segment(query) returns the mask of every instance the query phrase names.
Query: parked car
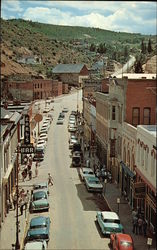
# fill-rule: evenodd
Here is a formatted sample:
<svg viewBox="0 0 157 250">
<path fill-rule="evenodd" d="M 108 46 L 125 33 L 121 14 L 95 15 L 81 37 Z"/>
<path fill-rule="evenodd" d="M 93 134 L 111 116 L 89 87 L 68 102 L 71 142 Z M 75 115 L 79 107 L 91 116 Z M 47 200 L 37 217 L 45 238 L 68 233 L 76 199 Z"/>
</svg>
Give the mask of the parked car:
<svg viewBox="0 0 157 250">
<path fill-rule="evenodd" d="M 47 106 L 43 111 L 43 113 L 48 113 L 50 110 L 49 106 L 48 108 Z"/>
<path fill-rule="evenodd" d="M 50 223 L 50 219 L 49 217 L 39 216 L 38 217 L 32 218 L 30 222 L 30 226 L 27 233 L 26 239 L 27 241 L 41 239 L 47 241 L 49 241 L 49 237 Z"/>
<path fill-rule="evenodd" d="M 76 123 L 76 117 L 74 115 L 70 115 L 69 117 L 69 121 L 75 121 Z"/>
<path fill-rule="evenodd" d="M 49 209 L 49 205 L 48 196 L 47 192 L 43 190 L 44 191 L 39 190 L 41 191 L 35 190 L 37 191 L 34 191 L 31 198 L 30 207 L 30 212 L 32 212 L 46 210 L 48 211 Z"/>
<path fill-rule="evenodd" d="M 71 113 L 71 115 L 75 115 L 76 116 L 77 115 L 77 111 L 72 110 Z"/>
<path fill-rule="evenodd" d="M 76 132 L 77 130 L 77 126 L 74 124 L 70 124 L 68 128 L 68 131 L 71 132 Z"/>
<path fill-rule="evenodd" d="M 67 107 L 66 109 L 65 106 L 62 111 L 63 112 L 67 113 L 69 111 Z"/>
<path fill-rule="evenodd" d="M 96 219 L 100 227 L 101 231 L 103 235 L 110 235 L 112 233 L 123 233 L 124 231 L 124 229 L 120 222 L 119 216 L 114 212 L 108 211 L 98 211 L 96 215 Z"/>
<path fill-rule="evenodd" d="M 27 242 L 25 246 L 24 245 L 24 250 L 47 250 L 47 244 L 45 240 L 34 240 L 36 241 L 32 240 L 34 241 Z"/>
<path fill-rule="evenodd" d="M 79 151 L 75 151 L 74 153 L 73 151 L 72 160 L 72 165 L 76 167 L 80 166 L 81 164 L 81 155 Z"/>
<path fill-rule="evenodd" d="M 49 194 L 48 182 L 42 182 L 38 184 L 34 184 L 33 186 L 33 190 L 38 190 L 38 191 L 43 189 L 43 190 L 47 192 L 48 196 Z"/>
<path fill-rule="evenodd" d="M 89 191 L 102 193 L 103 189 L 103 185 L 102 184 L 97 177 L 93 176 L 89 176 L 88 178 L 88 176 L 84 178 L 86 187 L 87 187 L 88 192 Z"/>
<path fill-rule="evenodd" d="M 83 181 L 84 181 L 85 176 L 86 177 L 90 177 L 94 176 L 95 178 L 95 175 L 92 169 L 90 168 L 86 168 L 84 167 L 80 169 L 80 176 Z"/>
<path fill-rule="evenodd" d="M 128 234 L 125 234 L 118 233 L 114 234 L 110 234 L 110 242 L 112 249 L 117 250 L 134 250 L 134 245 L 132 237 Z"/>
<path fill-rule="evenodd" d="M 70 139 L 69 144 L 69 149 L 72 149 L 74 144 L 78 142 L 78 140 L 76 139 L 72 139 L 74 138 Z"/>
</svg>

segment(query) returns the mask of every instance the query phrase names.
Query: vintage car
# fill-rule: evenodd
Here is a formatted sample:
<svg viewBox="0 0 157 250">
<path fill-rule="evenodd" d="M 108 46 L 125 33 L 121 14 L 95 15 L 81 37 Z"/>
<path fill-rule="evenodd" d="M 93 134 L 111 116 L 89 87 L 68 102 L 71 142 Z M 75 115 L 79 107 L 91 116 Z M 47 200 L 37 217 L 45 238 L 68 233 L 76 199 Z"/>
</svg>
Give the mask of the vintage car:
<svg viewBox="0 0 157 250">
<path fill-rule="evenodd" d="M 74 124 L 70 124 L 68 127 L 68 132 L 76 132 L 77 130 L 77 126 Z"/>
<path fill-rule="evenodd" d="M 64 107 L 62 111 L 63 112 L 67 113 L 69 111 L 68 108 Z"/>
<path fill-rule="evenodd" d="M 43 190 L 47 192 L 48 196 L 49 194 L 48 182 L 40 182 L 42 183 L 34 184 L 33 187 L 33 192 L 37 190 L 40 191 L 38 190 Z"/>
<path fill-rule="evenodd" d="M 30 226 L 28 230 L 26 238 L 26 242 L 34 240 L 41 239 L 47 241 L 49 241 L 49 237 L 50 223 L 50 219 L 49 217 L 39 216 L 38 217 L 32 218 L 30 222 Z"/>
<path fill-rule="evenodd" d="M 124 234 L 119 233 L 115 234 L 111 234 L 110 237 L 110 244 L 112 248 L 112 249 L 117 250 L 134 250 L 134 245 L 132 237 L 128 234 Z"/>
<path fill-rule="evenodd" d="M 103 185 L 102 184 L 96 176 L 87 176 L 83 179 L 85 180 L 85 184 L 87 188 L 88 191 L 97 192 L 102 193 L 103 189 Z"/>
<path fill-rule="evenodd" d="M 81 165 L 81 155 L 79 151 L 75 151 L 74 153 L 73 151 L 72 158 L 72 165 L 75 167 L 77 167 Z"/>
<path fill-rule="evenodd" d="M 86 177 L 90 177 L 94 176 L 95 178 L 95 175 L 92 169 L 90 168 L 89 168 L 84 167 L 80 169 L 80 176 L 83 181 L 84 181 L 85 176 Z"/>
<path fill-rule="evenodd" d="M 46 250 L 47 248 L 47 244 L 45 240 L 32 240 L 34 241 L 27 242 L 24 247 L 24 250 Z"/>
<path fill-rule="evenodd" d="M 37 211 L 49 210 L 49 206 L 48 195 L 46 191 L 42 190 L 37 190 L 33 192 L 30 203 L 30 213 Z"/>
<path fill-rule="evenodd" d="M 74 144 L 78 142 L 78 140 L 73 138 L 72 137 L 69 141 L 69 149 L 72 149 Z"/>
<path fill-rule="evenodd" d="M 124 231 L 124 229 L 120 222 L 119 216 L 114 212 L 108 211 L 97 211 L 96 218 L 97 221 L 103 235 L 110 235 L 112 233 L 123 233 Z"/>
</svg>

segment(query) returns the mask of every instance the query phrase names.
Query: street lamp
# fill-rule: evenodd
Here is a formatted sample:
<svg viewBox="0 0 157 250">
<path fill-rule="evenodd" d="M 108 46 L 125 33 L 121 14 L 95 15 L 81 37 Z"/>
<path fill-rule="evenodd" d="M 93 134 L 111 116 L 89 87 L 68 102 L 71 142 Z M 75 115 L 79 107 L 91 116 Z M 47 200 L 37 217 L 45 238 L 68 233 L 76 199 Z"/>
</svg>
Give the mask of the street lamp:
<svg viewBox="0 0 157 250">
<path fill-rule="evenodd" d="M 104 196 L 106 192 L 106 189 L 107 179 L 105 179 L 104 182 L 105 186 L 104 187 Z"/>
<path fill-rule="evenodd" d="M 119 210 L 120 198 L 117 198 L 118 211 L 117 212 L 119 215 Z"/>
</svg>

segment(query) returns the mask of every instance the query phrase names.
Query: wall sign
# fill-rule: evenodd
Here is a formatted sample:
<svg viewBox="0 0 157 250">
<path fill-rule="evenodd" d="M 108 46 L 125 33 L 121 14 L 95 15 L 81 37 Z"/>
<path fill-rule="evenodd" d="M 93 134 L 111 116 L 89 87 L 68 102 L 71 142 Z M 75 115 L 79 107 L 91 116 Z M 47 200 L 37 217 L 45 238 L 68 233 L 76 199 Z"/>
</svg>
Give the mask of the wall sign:
<svg viewBox="0 0 157 250">
<path fill-rule="evenodd" d="M 25 115 L 25 120 L 24 135 L 24 144 L 27 145 L 25 144 L 30 144 L 30 128 L 29 115 Z"/>
</svg>

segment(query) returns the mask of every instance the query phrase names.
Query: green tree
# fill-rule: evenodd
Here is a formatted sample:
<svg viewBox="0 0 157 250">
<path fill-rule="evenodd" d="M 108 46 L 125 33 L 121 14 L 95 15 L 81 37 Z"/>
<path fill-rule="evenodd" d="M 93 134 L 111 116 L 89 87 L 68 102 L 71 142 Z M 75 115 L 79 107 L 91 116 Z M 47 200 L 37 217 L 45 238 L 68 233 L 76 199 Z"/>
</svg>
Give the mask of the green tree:
<svg viewBox="0 0 157 250">
<path fill-rule="evenodd" d="M 90 47 L 90 51 L 94 52 L 96 49 L 96 48 L 95 44 L 92 43 Z"/>
<path fill-rule="evenodd" d="M 141 51 L 144 55 L 146 52 L 146 43 L 145 45 L 144 40 L 142 40 L 141 45 Z"/>
<path fill-rule="evenodd" d="M 141 59 L 140 59 L 136 61 L 134 65 L 135 74 L 136 73 L 143 73 L 142 62 L 141 64 Z"/>
<path fill-rule="evenodd" d="M 148 53 L 151 53 L 152 51 L 152 43 L 150 38 L 149 37 L 148 45 L 147 49 Z"/>
</svg>

